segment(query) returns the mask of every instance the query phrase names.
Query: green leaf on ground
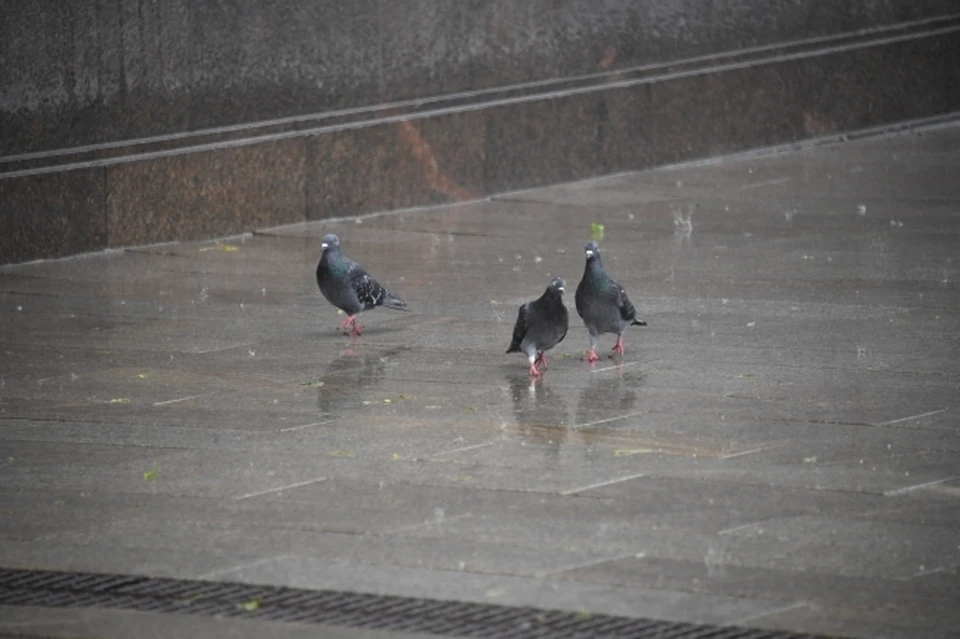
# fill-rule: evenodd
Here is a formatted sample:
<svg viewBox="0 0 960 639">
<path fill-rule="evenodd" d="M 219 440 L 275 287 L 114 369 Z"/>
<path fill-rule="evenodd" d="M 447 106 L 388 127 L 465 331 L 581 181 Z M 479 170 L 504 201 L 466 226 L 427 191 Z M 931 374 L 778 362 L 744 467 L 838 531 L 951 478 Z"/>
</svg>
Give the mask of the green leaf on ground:
<svg viewBox="0 0 960 639">
<path fill-rule="evenodd" d="M 252 599 L 239 605 L 241 609 L 248 612 L 252 612 L 258 610 L 260 606 L 260 599 Z"/>
<path fill-rule="evenodd" d="M 604 237 L 605 227 L 603 224 L 598 223 L 594 222 L 595 223 L 591 223 L 590 235 L 593 240 L 597 242 L 602 241 Z"/>
</svg>

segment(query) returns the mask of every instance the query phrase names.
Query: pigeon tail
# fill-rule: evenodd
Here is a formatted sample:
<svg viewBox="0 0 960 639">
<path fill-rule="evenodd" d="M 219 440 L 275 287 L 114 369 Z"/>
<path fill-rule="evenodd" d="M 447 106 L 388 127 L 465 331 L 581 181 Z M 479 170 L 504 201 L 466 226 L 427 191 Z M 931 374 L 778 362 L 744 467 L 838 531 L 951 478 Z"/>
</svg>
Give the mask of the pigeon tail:
<svg viewBox="0 0 960 639">
<path fill-rule="evenodd" d="M 409 311 L 407 304 L 401 299 L 391 293 L 388 293 L 383 302 L 382 306 L 390 309 L 402 311 Z"/>
</svg>

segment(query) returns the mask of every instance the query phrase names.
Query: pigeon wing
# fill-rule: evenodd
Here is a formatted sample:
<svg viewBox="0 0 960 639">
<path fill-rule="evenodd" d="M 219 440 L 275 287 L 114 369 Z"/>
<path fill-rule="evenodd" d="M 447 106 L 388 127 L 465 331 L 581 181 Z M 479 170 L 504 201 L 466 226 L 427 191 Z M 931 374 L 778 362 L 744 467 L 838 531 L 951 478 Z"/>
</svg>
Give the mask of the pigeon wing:
<svg viewBox="0 0 960 639">
<path fill-rule="evenodd" d="M 618 285 L 619 291 L 619 296 L 618 303 L 621 318 L 625 321 L 633 321 L 636 317 L 636 309 L 628 297 L 624 289 Z"/>
<path fill-rule="evenodd" d="M 365 271 L 362 267 L 355 263 L 351 263 L 348 269 L 348 277 L 350 285 L 357 297 L 364 310 L 368 310 L 383 304 L 388 294 L 387 290 Z"/>
<path fill-rule="evenodd" d="M 643 326 L 647 326 L 647 322 L 637 318 L 636 310 L 634 306 L 627 296 L 626 292 L 621 287 L 620 292 L 620 315 L 623 321 L 628 322 L 633 325 Z"/>
<path fill-rule="evenodd" d="M 521 343 L 526 335 L 528 326 L 527 324 L 528 304 L 524 304 L 519 307 L 518 316 L 513 331 L 512 340 L 510 346 L 506 353 L 519 352 Z"/>
<path fill-rule="evenodd" d="M 562 314 L 563 321 L 562 326 L 562 333 L 557 341 L 557 345 L 564 340 L 568 331 L 569 326 L 568 313 L 564 307 Z"/>
</svg>

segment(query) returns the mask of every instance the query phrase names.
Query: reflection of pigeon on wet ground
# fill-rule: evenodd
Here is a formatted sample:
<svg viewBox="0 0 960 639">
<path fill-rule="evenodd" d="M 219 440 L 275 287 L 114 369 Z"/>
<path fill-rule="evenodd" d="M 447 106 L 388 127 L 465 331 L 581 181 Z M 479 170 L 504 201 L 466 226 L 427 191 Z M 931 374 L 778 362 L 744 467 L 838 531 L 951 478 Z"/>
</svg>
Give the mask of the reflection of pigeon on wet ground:
<svg viewBox="0 0 960 639">
<path fill-rule="evenodd" d="M 636 318 L 636 310 L 622 287 L 604 271 L 600 258 L 599 245 L 591 240 L 585 247 L 586 262 L 583 276 L 577 288 L 575 296 L 576 308 L 588 330 L 590 350 L 585 360 L 592 362 L 600 360 L 595 351 L 599 336 L 604 333 L 615 333 L 618 338 L 612 352 L 623 356 L 624 352 L 622 340 L 622 336 L 627 327 L 632 325 L 647 326 L 646 322 Z"/>
<path fill-rule="evenodd" d="M 398 347 L 356 355 L 352 350 L 332 360 L 320 378 L 321 385 L 318 389 L 317 402 L 319 412 L 325 417 L 335 413 L 339 409 L 361 408 L 363 399 L 368 395 L 371 388 L 379 385 L 385 381 L 387 373 L 387 366 L 391 358 L 406 349 Z"/>
<path fill-rule="evenodd" d="M 348 317 L 339 325 L 340 329 L 351 328 L 351 334 L 357 336 L 361 334 L 361 327 L 358 322 L 359 316 L 362 311 L 381 306 L 397 310 L 408 310 L 406 303 L 377 282 L 359 265 L 341 254 L 339 238 L 335 235 L 329 234 L 322 239 L 322 254 L 316 270 L 316 278 L 321 292 L 329 302 L 346 313 Z"/>
<path fill-rule="evenodd" d="M 547 368 L 544 353 L 563 340 L 567 332 L 569 321 L 568 312 L 562 301 L 565 285 L 563 278 L 554 278 L 540 298 L 522 305 L 519 309 L 511 343 L 506 353 L 523 352 L 528 356 L 530 367 L 529 372 L 531 376 L 539 377 L 538 365 Z"/>
<path fill-rule="evenodd" d="M 513 415 L 519 425 L 541 425 L 566 427 L 569 419 L 567 405 L 561 393 L 554 391 L 546 383 L 536 383 L 526 375 L 520 372 L 514 372 L 507 376 L 513 403 Z"/>
<path fill-rule="evenodd" d="M 634 413 L 638 395 L 638 389 L 644 385 L 647 377 L 639 372 L 635 373 L 628 367 L 621 371 L 606 371 L 602 374 L 592 373 L 588 376 L 579 396 L 575 417 L 577 427 Z"/>
<path fill-rule="evenodd" d="M 551 446 L 557 453 L 560 445 L 567 441 L 569 434 L 569 419 L 568 408 L 562 394 L 554 391 L 546 382 L 539 382 L 530 379 L 529 375 L 519 372 L 512 372 L 507 377 L 513 403 L 513 415 L 517 424 L 517 430 L 520 440 L 528 443 Z"/>
</svg>

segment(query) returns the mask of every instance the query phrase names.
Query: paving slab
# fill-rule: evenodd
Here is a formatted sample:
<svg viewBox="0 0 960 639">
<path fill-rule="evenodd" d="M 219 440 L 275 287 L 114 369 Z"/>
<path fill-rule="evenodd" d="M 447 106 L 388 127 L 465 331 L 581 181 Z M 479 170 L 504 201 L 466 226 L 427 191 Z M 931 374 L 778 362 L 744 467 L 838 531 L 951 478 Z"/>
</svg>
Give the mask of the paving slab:
<svg viewBox="0 0 960 639">
<path fill-rule="evenodd" d="M 75 570 L 347 590 L 867 637 L 947 636 L 956 629 L 960 555 L 960 191 L 960 125 L 914 132 L 772 155 L 745 155 L 524 191 L 457 205 L 295 225 L 212 241 L 152 246 L 0 268 L 0 567 Z M 573 291 L 583 269 L 582 246 L 599 223 L 604 265 L 626 288 L 649 327 L 627 331 L 625 360 L 585 364 L 586 331 L 573 309 Z M 363 337 L 353 339 L 334 328 L 343 317 L 320 297 L 313 277 L 324 233 L 338 233 L 345 251 L 409 303 L 411 312 L 367 312 Z M 522 356 L 504 355 L 518 307 L 558 275 L 567 278 L 571 325 L 567 338 L 550 353 L 544 378 L 531 382 Z M 121 636 L 147 613 L 3 608 L 0 635 Z M 172 618 L 160 636 L 290 636 L 316 629 L 264 622 Z"/>
</svg>

